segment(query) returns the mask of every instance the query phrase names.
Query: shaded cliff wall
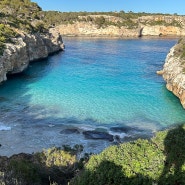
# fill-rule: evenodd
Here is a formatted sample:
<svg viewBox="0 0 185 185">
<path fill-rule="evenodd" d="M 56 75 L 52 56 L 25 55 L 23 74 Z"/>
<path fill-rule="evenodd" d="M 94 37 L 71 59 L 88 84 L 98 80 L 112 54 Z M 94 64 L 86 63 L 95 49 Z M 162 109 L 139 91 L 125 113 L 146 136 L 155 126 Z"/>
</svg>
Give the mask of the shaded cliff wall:
<svg viewBox="0 0 185 185">
<path fill-rule="evenodd" d="M 40 59 L 45 58 L 50 54 L 64 49 L 64 46 L 61 35 L 59 34 L 58 30 L 53 28 L 53 29 L 48 30 L 50 31 L 46 34 L 38 34 L 38 33 L 33 35 L 27 34 L 23 34 L 18 38 L 14 38 L 12 39 L 12 43 L 8 43 L 6 44 L 6 48 L 3 53 L 3 54 L 0 58 L 0 82 L 5 81 L 7 78 L 7 74 L 19 73 L 26 69 L 31 61 L 32 61 Z"/>
</svg>

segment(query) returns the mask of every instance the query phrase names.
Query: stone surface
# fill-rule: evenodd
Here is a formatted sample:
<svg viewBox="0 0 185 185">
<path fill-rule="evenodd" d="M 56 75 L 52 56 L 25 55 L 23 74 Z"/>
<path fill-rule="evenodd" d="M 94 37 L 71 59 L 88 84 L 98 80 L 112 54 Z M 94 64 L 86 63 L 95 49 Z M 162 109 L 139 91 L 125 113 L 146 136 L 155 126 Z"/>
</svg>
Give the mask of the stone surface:
<svg viewBox="0 0 185 185">
<path fill-rule="evenodd" d="M 105 132 L 95 131 L 96 130 L 92 131 L 84 131 L 83 133 L 85 137 L 85 138 L 90 139 L 98 139 L 107 140 L 112 142 L 114 140 L 113 136 Z"/>
<path fill-rule="evenodd" d="M 173 92 L 173 94 L 177 96 L 179 98 L 182 105 L 185 109 L 185 57 L 182 56 L 185 49 L 185 39 L 181 39 L 174 47 L 172 47 L 166 58 L 165 63 L 163 67 L 163 77 L 166 82 L 166 86 L 168 90 Z"/>
<path fill-rule="evenodd" d="M 23 34 L 18 38 L 14 38 L 12 39 L 13 43 L 10 43 L 6 44 L 6 49 L 5 49 L 3 54 L 0 58 L 0 82 L 4 81 L 7 79 L 6 75 L 9 74 L 19 73 L 26 69 L 31 61 L 38 60 L 44 58 L 46 58 L 48 55 L 53 53 L 64 49 L 64 46 L 61 35 L 59 34 L 58 30 L 53 28 L 54 29 L 50 29 L 48 33 L 44 34 L 38 34 L 38 33 L 30 35 L 31 34 Z"/>
<path fill-rule="evenodd" d="M 113 37 L 136 37 L 139 35 L 140 31 L 140 29 L 127 29 L 124 27 L 122 27 L 120 28 L 112 25 L 104 28 L 98 28 L 97 25 L 91 23 L 77 22 L 73 24 L 62 25 L 58 26 L 59 30 L 59 31 L 62 35 L 69 36 L 77 36 L 100 37 L 104 36 Z"/>
<path fill-rule="evenodd" d="M 162 70 L 158 70 L 160 71 L 156 71 L 156 74 L 161 75 L 163 75 L 164 71 Z"/>
<path fill-rule="evenodd" d="M 110 131 L 121 133 L 127 133 L 133 130 L 133 128 L 128 126 L 121 127 L 120 125 L 120 127 L 118 126 L 116 127 L 112 127 L 111 126 Z"/>
<path fill-rule="evenodd" d="M 78 129 L 74 128 L 68 128 L 70 129 L 65 129 L 60 132 L 62 134 L 80 134 L 80 131 Z"/>
<path fill-rule="evenodd" d="M 59 26 L 58 27 L 60 33 L 64 36 L 76 36 L 103 37 L 101 36 L 110 37 L 128 37 L 149 36 L 184 36 L 185 34 L 185 16 L 169 15 L 170 16 L 164 15 L 153 15 L 149 16 L 141 16 L 137 18 L 131 18 L 132 22 L 136 24 L 136 28 L 129 28 L 126 26 L 122 26 L 120 27 L 112 25 L 104 27 L 99 27 L 91 22 L 83 21 L 78 22 L 74 22 L 71 24 L 63 24 Z M 119 17 L 110 16 L 104 15 L 105 20 L 113 23 L 122 22 L 123 20 Z M 90 15 L 94 20 L 96 17 L 100 17 L 100 15 Z M 86 17 L 84 16 L 79 16 L 79 18 L 82 18 L 86 19 Z"/>
</svg>

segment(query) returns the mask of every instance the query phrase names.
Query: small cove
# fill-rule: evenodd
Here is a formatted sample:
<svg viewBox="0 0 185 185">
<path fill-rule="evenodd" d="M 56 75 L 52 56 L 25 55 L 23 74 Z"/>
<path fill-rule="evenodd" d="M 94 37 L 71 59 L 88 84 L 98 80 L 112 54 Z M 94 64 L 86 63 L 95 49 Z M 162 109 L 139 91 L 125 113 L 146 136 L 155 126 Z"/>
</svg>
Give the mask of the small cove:
<svg viewBox="0 0 185 185">
<path fill-rule="evenodd" d="M 106 147 L 114 143 L 108 139 L 101 139 L 94 132 L 96 139 L 89 139 L 83 132 L 90 131 L 104 132 L 114 136 L 119 136 L 121 141 L 131 140 L 138 137 L 147 137 L 152 135 L 155 131 L 167 128 L 175 124 L 181 123 L 185 121 L 185 111 L 180 104 L 179 100 L 165 88 L 165 83 L 161 76 L 156 75 L 156 71 L 161 69 L 164 63 L 165 58 L 169 50 L 177 41 L 177 39 L 157 38 L 159 39 L 100 39 L 64 38 L 66 50 L 39 62 L 33 62 L 25 72 L 19 75 L 10 77 L 8 81 L 4 83 L 0 86 L 0 142 L 2 146 L 0 149 L 0 155 L 10 155 L 21 152 L 30 152 L 39 151 L 45 148 L 67 144 L 71 145 L 80 144 L 84 145 L 86 152 L 99 152 Z"/>
</svg>

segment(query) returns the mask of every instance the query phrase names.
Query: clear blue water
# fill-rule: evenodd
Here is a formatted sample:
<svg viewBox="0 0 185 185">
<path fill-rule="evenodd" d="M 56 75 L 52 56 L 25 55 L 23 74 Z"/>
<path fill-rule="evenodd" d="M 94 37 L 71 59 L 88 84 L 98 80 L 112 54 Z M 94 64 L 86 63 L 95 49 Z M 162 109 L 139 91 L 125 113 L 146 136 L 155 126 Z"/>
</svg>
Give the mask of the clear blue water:
<svg viewBox="0 0 185 185">
<path fill-rule="evenodd" d="M 29 68 L 23 74 L 11 77 L 7 82 L 0 86 L 0 142 L 2 146 L 0 149 L 0 155 L 9 155 L 20 152 L 31 152 L 53 146 L 60 146 L 64 144 L 68 144 L 73 145 L 77 143 L 85 145 L 85 150 L 98 152 L 112 143 L 105 140 L 96 140 L 86 139 L 82 133 L 85 130 L 92 130 L 96 129 L 120 136 L 123 142 L 126 137 L 136 137 L 138 128 L 144 130 L 140 135 L 149 135 L 157 130 L 163 129 L 185 121 L 185 111 L 180 104 L 178 99 L 165 88 L 165 83 L 161 76 L 156 75 L 156 71 L 162 69 L 165 58 L 169 50 L 177 41 L 177 39 L 130 39 L 126 40 L 108 39 L 87 39 L 64 38 L 66 50 L 48 58 L 48 59 L 30 64 Z M 129 133 L 114 133 L 110 131 L 113 126 L 121 127 L 128 126 L 136 130 Z M 77 128 L 81 134 L 62 134 L 60 133 L 67 128 Z"/>
</svg>

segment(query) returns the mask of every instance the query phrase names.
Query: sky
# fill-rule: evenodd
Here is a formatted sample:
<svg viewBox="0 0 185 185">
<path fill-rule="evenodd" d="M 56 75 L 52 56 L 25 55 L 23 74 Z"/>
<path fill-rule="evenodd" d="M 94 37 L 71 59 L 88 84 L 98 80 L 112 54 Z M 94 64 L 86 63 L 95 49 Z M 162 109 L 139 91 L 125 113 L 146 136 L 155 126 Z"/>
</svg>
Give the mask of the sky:
<svg viewBox="0 0 185 185">
<path fill-rule="evenodd" d="M 32 2 L 34 2 L 38 3 L 40 7 L 44 10 L 54 10 L 64 12 L 77 12 L 82 11 L 93 12 L 98 11 L 96 12 L 104 11 L 102 12 L 113 11 L 120 11 L 122 10 L 126 12 L 130 11 L 134 12 L 161 13 L 168 13 L 172 14 L 176 13 L 180 15 L 185 15 L 185 0 L 64 0 L 32 0 Z"/>
</svg>

